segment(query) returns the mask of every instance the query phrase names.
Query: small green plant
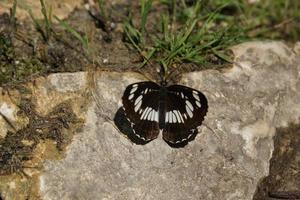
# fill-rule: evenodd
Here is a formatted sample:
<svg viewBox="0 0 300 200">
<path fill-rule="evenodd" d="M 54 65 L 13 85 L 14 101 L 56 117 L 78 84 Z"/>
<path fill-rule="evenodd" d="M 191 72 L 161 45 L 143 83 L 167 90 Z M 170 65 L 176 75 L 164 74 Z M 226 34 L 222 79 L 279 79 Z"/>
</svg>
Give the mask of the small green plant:
<svg viewBox="0 0 300 200">
<path fill-rule="evenodd" d="M 184 4 L 186 14 L 186 20 L 184 24 L 180 24 L 178 16 L 183 16 L 177 9 L 182 9 L 176 7 L 176 2 L 172 1 L 170 5 L 172 5 L 171 13 L 167 15 L 163 14 L 160 18 L 160 22 L 161 26 L 158 30 L 158 34 L 147 38 L 145 26 L 148 13 L 152 3 L 141 1 L 142 19 L 139 27 L 134 26 L 130 18 L 124 25 L 124 31 L 128 42 L 141 54 L 144 59 L 144 61 L 141 66 L 144 66 L 148 61 L 153 60 L 163 66 L 166 73 L 168 73 L 168 68 L 174 65 L 189 62 L 201 65 L 210 64 L 210 57 L 213 56 L 225 62 L 231 62 L 231 59 L 224 52 L 227 47 L 238 42 L 246 39 L 245 35 L 243 31 L 239 31 L 237 27 L 230 25 L 224 27 L 220 27 L 216 31 L 214 28 L 214 24 L 219 16 L 222 9 L 227 6 L 227 4 L 223 4 L 213 12 L 203 15 L 201 13 L 201 1 L 198 1 L 190 7 Z"/>
<path fill-rule="evenodd" d="M 47 11 L 44 0 L 40 0 L 41 7 L 41 11 L 43 15 L 43 22 L 40 22 L 34 15 L 31 9 L 32 8 L 29 8 L 27 9 L 30 16 L 34 23 L 36 30 L 41 33 L 42 37 L 45 42 L 48 42 L 51 36 L 52 30 L 53 32 L 52 25 L 52 7 L 50 7 L 49 11 Z"/>
<path fill-rule="evenodd" d="M 97 3 L 100 11 L 100 15 L 102 16 L 104 21 L 107 21 L 108 17 L 106 11 L 105 10 L 104 1 L 102 0 L 97 0 Z"/>
<path fill-rule="evenodd" d="M 5 63 L 12 63 L 14 60 L 15 55 L 11 39 L 7 36 L 3 34 L 0 34 L 0 67 L 2 62 Z"/>
<path fill-rule="evenodd" d="M 231 62 L 231 58 L 227 54 L 226 49 L 231 46 L 245 41 L 257 38 L 263 39 L 267 38 L 276 39 L 298 40 L 300 32 L 298 28 L 300 19 L 300 2 L 289 0 L 279 0 L 275 2 L 268 0 L 263 0 L 251 3 L 241 0 L 192 1 L 179 0 L 161 0 L 160 2 L 168 7 L 169 13 L 156 18 L 160 25 L 155 35 L 147 34 L 146 25 L 147 17 L 151 9 L 151 1 L 141 1 L 141 20 L 140 24 L 134 24 L 131 15 L 124 24 L 125 41 L 127 41 L 133 49 L 137 50 L 144 60 L 141 66 L 145 66 L 151 60 L 163 66 L 166 70 L 174 65 L 189 62 L 202 67 L 227 62 Z"/>
<path fill-rule="evenodd" d="M 239 27 L 244 30 L 245 34 L 250 38 L 271 39 L 282 39 L 290 41 L 298 41 L 299 39 L 300 30 L 298 29 L 300 20 L 300 2 L 292 0 L 278 0 L 274 1 L 270 0 L 263 0 L 257 1 L 250 3 L 248 1 L 238 0 L 217 0 L 213 1 L 203 1 L 205 9 L 203 9 L 203 14 L 207 14 L 213 10 L 217 7 L 223 5 L 225 1 L 227 5 L 219 14 L 219 15 L 216 19 L 218 27 L 219 23 L 233 24 Z"/>
<path fill-rule="evenodd" d="M 82 45 L 84 48 L 87 54 L 89 55 L 90 51 L 89 45 L 89 41 L 87 35 L 82 35 L 73 28 L 67 23 L 64 21 L 60 19 L 56 16 L 53 17 L 59 22 L 60 26 L 61 26 L 66 30 L 78 40 L 79 40 Z"/>
<path fill-rule="evenodd" d="M 145 29 L 147 18 L 147 17 L 152 6 L 152 0 L 141 0 L 141 17 L 140 26 L 138 27 L 136 27 L 133 23 L 131 16 L 130 15 L 128 19 L 124 24 L 124 29 L 126 36 L 127 40 L 141 53 L 142 53 L 142 50 L 145 45 L 145 33 L 146 29 Z"/>
<path fill-rule="evenodd" d="M 13 5 L 11 9 L 10 10 L 10 22 L 15 28 L 16 24 L 16 14 L 17 4 L 17 0 L 13 0 Z"/>
<path fill-rule="evenodd" d="M 141 27 L 141 37 L 144 38 L 145 34 L 145 27 L 148 15 L 150 10 L 152 6 L 152 0 L 141 0 L 141 23 L 140 21 Z"/>
</svg>

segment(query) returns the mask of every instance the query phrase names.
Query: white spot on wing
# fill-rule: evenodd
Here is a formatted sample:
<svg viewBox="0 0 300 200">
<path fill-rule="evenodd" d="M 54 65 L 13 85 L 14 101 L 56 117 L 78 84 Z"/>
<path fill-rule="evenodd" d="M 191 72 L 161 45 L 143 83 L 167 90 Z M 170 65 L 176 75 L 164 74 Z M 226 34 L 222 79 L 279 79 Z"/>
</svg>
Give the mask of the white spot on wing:
<svg viewBox="0 0 300 200">
<path fill-rule="evenodd" d="M 186 108 L 186 109 L 189 116 L 191 119 L 193 117 L 193 113 L 188 107 L 187 105 Z"/>
<path fill-rule="evenodd" d="M 183 93 L 181 91 L 181 96 L 184 100 L 185 97 Z"/>
<path fill-rule="evenodd" d="M 143 119 L 144 116 L 146 111 L 147 111 L 147 107 L 143 112 L 140 118 L 141 119 Z"/>
<path fill-rule="evenodd" d="M 153 113 L 151 119 L 151 121 L 154 121 L 156 113 L 155 109 L 153 109 Z"/>
<path fill-rule="evenodd" d="M 172 112 L 173 122 L 174 123 L 178 122 L 177 121 L 176 115 Z"/>
<path fill-rule="evenodd" d="M 156 112 L 157 111 L 153 110 L 153 114 L 151 120 L 151 121 L 155 121 Z"/>
<path fill-rule="evenodd" d="M 144 111 L 141 117 L 141 119 L 144 119 L 149 109 L 149 107 L 147 107 Z"/>
<path fill-rule="evenodd" d="M 187 119 L 187 115 L 184 113 L 183 115 L 185 119 Z"/>
<path fill-rule="evenodd" d="M 173 123 L 172 112 L 168 112 L 169 119 L 169 123 Z"/>
<path fill-rule="evenodd" d="M 177 120 L 179 123 L 183 123 L 183 121 L 180 116 L 181 115 L 179 111 L 177 110 L 175 110 L 173 111 L 177 118 Z"/>
<path fill-rule="evenodd" d="M 150 120 L 153 121 L 154 121 L 155 114 L 155 110 L 153 108 Z"/>
<path fill-rule="evenodd" d="M 178 110 L 178 113 L 181 119 L 182 123 L 184 123 L 184 120 L 182 115 Z"/>
<path fill-rule="evenodd" d="M 166 112 L 165 117 L 165 121 L 167 124 L 169 120 L 168 116 L 168 112 Z"/>
<path fill-rule="evenodd" d="M 179 122 L 180 124 L 180 118 L 178 118 L 176 114 L 176 110 L 173 110 L 172 112 L 174 118 L 175 116 L 175 122 Z"/>
<path fill-rule="evenodd" d="M 132 94 L 139 88 L 137 87 L 133 87 L 130 92 L 130 94 Z"/>
<path fill-rule="evenodd" d="M 159 122 L 159 112 L 157 111 L 156 110 L 155 115 L 154 121 Z"/>
<path fill-rule="evenodd" d="M 150 112 L 148 114 L 147 118 L 150 122 L 152 117 L 153 111 L 153 110 L 154 109 L 150 108 Z"/>
<path fill-rule="evenodd" d="M 130 94 L 128 99 L 131 100 L 134 96 L 134 94 Z"/>
<path fill-rule="evenodd" d="M 191 101 L 186 100 L 185 104 L 186 102 L 186 104 L 190 109 L 190 111 L 193 111 L 194 110 L 193 105 L 189 102 Z"/>
<path fill-rule="evenodd" d="M 193 97 L 198 101 L 200 101 L 200 98 L 197 91 L 193 91 Z"/>
<path fill-rule="evenodd" d="M 144 118 L 150 120 L 151 118 L 151 114 L 153 109 L 150 107 L 146 117 Z"/>
<path fill-rule="evenodd" d="M 137 112 L 140 108 L 142 104 L 142 101 L 139 101 L 137 105 L 134 107 L 134 111 Z"/>
<path fill-rule="evenodd" d="M 139 101 L 141 101 L 143 96 L 141 94 L 135 101 L 134 105 L 136 106 L 138 102 L 139 104 Z"/>
<path fill-rule="evenodd" d="M 201 103 L 198 101 L 196 101 L 196 105 L 200 108 L 201 108 Z"/>
</svg>

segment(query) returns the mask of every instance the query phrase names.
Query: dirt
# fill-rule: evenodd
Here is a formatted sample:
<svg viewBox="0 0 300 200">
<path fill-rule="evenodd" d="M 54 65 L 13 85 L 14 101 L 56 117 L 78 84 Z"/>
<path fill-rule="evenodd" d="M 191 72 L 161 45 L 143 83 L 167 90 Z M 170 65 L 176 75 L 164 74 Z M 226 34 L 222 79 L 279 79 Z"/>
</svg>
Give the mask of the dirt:
<svg viewBox="0 0 300 200">
<path fill-rule="evenodd" d="M 20 105 L 19 104 L 20 111 L 18 114 L 28 118 L 28 124 L 23 128 L 14 132 L 9 131 L 4 139 L 0 139 L 0 175 L 9 175 L 15 173 L 25 173 L 24 170 L 27 167 L 23 164 L 27 161 L 31 160 L 34 151 L 39 143 L 43 140 L 50 140 L 54 141 L 58 150 L 62 151 L 66 145 L 70 142 L 71 136 L 67 134 L 64 134 L 63 129 L 69 129 L 70 125 L 80 122 L 70 108 L 67 102 L 65 102 L 57 106 L 46 116 L 41 116 L 35 112 L 35 108 L 33 104 L 30 99 L 22 99 Z M 7 123 L 9 123 L 12 128 L 15 129 L 10 122 L 6 119 Z"/>
<path fill-rule="evenodd" d="M 0 16 L 0 47 L 1 51 L 0 64 L 2 71 L 0 71 L 0 85 L 10 85 L 29 80 L 36 74 L 40 75 L 58 72 L 71 72 L 87 70 L 92 67 L 101 68 L 111 70 L 122 70 L 136 67 L 141 61 L 137 53 L 127 48 L 123 40 L 122 23 L 128 15 L 129 9 L 135 9 L 126 2 L 117 4 L 108 9 L 108 20 L 104 22 L 96 13 L 99 13 L 96 7 L 92 7 L 90 13 L 83 7 L 77 8 L 71 12 L 65 22 L 79 33 L 88 36 L 90 53 L 87 53 L 80 41 L 67 31 L 53 19 L 53 29 L 50 33 L 48 38 L 43 37 L 45 30 L 41 31 L 37 31 L 31 19 L 27 18 L 23 21 L 16 20 L 16 24 L 12 23 L 9 14 L 5 13 Z M 8 66 L 9 64 L 15 71 L 10 71 Z M 102 22 L 102 26 L 98 25 Z M 30 68 L 27 64 L 31 64 Z"/>
<path fill-rule="evenodd" d="M 287 128 L 278 128 L 274 140 L 274 150 L 273 155 L 270 161 L 270 175 L 262 180 L 258 187 L 255 195 L 253 200 L 264 200 L 287 199 L 300 199 L 300 124 L 296 125 L 291 125 Z"/>
<path fill-rule="evenodd" d="M 106 6 L 106 18 L 99 14 L 99 8 L 95 4 L 87 10 L 83 5 L 75 8 L 64 21 L 81 35 L 87 37 L 89 46 L 87 50 L 81 42 L 74 35 L 67 31 L 53 18 L 51 32 L 47 33 L 45 26 L 42 20 L 38 20 L 42 27 L 40 31 L 35 27 L 33 21 L 28 17 L 21 21 L 17 18 L 13 21 L 8 13 L 0 14 L 0 49 L 3 49 L 0 55 L 5 55 L 0 58 L 0 86 L 9 86 L 28 81 L 34 77 L 51 73 L 62 72 L 70 72 L 99 69 L 114 71 L 136 71 L 146 74 L 154 79 L 159 79 L 157 72 L 158 64 L 153 62 L 142 68 L 139 67 L 143 59 L 139 52 L 130 45 L 128 41 L 125 41 L 125 36 L 123 30 L 123 23 L 128 20 L 128 16 L 130 15 L 134 24 L 140 24 L 140 9 L 138 1 L 118 1 Z M 156 22 L 161 18 L 160 13 L 168 13 L 168 8 L 164 5 L 153 2 L 153 7 L 148 17 L 146 25 L 149 37 L 156 34 L 159 24 Z M 172 67 L 178 76 L 183 72 L 199 70 L 202 68 L 192 63 L 189 63 Z M 211 62 L 217 65 L 224 64 L 212 55 Z M 41 16 L 36 13 L 40 10 L 36 9 L 34 15 Z"/>
<path fill-rule="evenodd" d="M 70 102 L 66 101 L 61 103 L 55 107 L 46 115 L 42 115 L 37 112 L 30 95 L 24 95 L 18 105 L 19 109 L 17 116 L 19 118 L 24 118 L 27 123 L 24 127 L 17 130 L 12 123 L 3 115 L 1 115 L 5 120 L 7 124 L 10 128 L 5 137 L 0 140 L 0 175 L 1 179 L 0 184 L 0 197 L 7 199 L 39 199 L 39 175 L 42 168 L 43 161 L 47 159 L 59 159 L 63 156 L 65 148 L 71 141 L 72 138 L 77 129 L 81 127 L 83 121 L 76 117 L 70 106 Z"/>
</svg>

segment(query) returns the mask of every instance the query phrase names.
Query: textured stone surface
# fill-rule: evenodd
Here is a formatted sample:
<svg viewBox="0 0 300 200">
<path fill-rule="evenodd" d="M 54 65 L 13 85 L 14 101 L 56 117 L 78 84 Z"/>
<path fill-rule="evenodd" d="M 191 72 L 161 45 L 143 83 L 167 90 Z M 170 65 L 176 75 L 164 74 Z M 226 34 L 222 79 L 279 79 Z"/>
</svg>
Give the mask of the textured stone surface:
<svg viewBox="0 0 300 200">
<path fill-rule="evenodd" d="M 39 136 L 36 131 L 31 128 L 36 127 L 44 128 L 48 126 L 52 128 L 56 127 L 58 132 L 62 132 L 63 137 L 62 141 L 67 144 L 69 140 L 77 128 L 71 125 L 61 129 L 52 123 L 58 116 L 59 113 L 49 115 L 55 108 L 62 103 L 67 103 L 64 112 L 67 114 L 69 106 L 79 119 L 84 119 L 87 102 L 89 98 L 86 81 L 86 73 L 79 72 L 72 74 L 67 73 L 61 74 L 53 74 L 46 77 L 39 77 L 32 82 L 21 86 L 19 91 L 15 90 L 9 90 L 0 88 L 0 110 L 1 114 L 0 119 L 0 147 L 4 137 L 14 138 L 9 134 L 8 136 L 8 130 L 15 134 L 19 134 L 20 139 L 25 137 L 25 135 L 36 134 L 36 138 L 38 145 L 27 152 L 32 159 L 22 163 L 25 167 L 22 171 L 28 176 L 24 176 L 22 172 L 3 175 L 0 176 L 0 199 L 9 200 L 15 200 L 40 199 L 40 187 L 39 176 L 42 171 L 43 161 L 46 159 L 58 159 L 62 157 L 63 153 L 57 149 L 57 142 L 51 139 L 46 140 L 42 139 L 38 140 Z M 37 113 L 35 120 L 36 126 L 32 125 L 33 118 L 31 117 L 31 126 L 27 127 L 30 120 L 28 115 L 23 115 L 19 107 L 22 98 L 29 98 L 31 102 L 35 104 L 34 109 L 30 109 L 30 112 Z M 18 146 L 17 150 L 13 151 L 14 155 L 22 153 L 22 146 L 14 139 L 10 139 L 11 142 L 3 146 Z M 11 158 L 7 152 L 5 152 L 3 158 L 0 153 L 0 161 Z M 33 140 L 29 140 L 23 139 L 21 144 L 29 145 L 33 143 Z M 5 165 L 6 162 L 0 162 L 0 173 Z M 53 139 L 58 139 L 59 135 L 53 135 Z M 64 117 L 60 120 L 69 120 L 68 117 Z M 14 160 L 10 165 L 14 166 Z M 11 125 L 15 126 L 14 130 Z M 15 160 L 18 160 L 17 155 Z M 2 117 L 3 115 L 6 120 Z"/>
<path fill-rule="evenodd" d="M 253 197 L 258 181 L 268 174 L 269 164 L 273 149 L 273 137 L 276 127 L 286 126 L 290 122 L 299 123 L 300 111 L 300 64 L 299 56 L 281 42 L 253 42 L 239 45 L 233 48 L 235 59 L 234 67 L 222 71 L 210 70 L 190 73 L 183 76 L 180 83 L 202 91 L 208 99 L 209 109 L 203 125 L 199 129 L 199 133 L 193 141 L 183 148 L 172 148 L 163 141 L 161 137 L 145 145 L 139 145 L 134 143 L 118 130 L 114 122 L 115 115 L 121 105 L 121 96 L 127 85 L 134 82 L 144 80 L 142 76 L 132 73 L 100 72 L 94 74 L 94 84 L 90 84 L 86 73 L 62 74 L 51 75 L 45 80 L 40 80 L 34 84 L 40 86 L 34 90 L 38 110 L 42 113 L 46 113 L 48 109 L 62 100 L 71 99 L 75 102 L 80 102 L 92 96 L 86 91 L 93 85 L 94 92 L 90 102 L 84 105 L 88 107 L 85 113 L 73 106 L 77 114 L 85 117 L 85 125 L 74 137 L 72 142 L 67 148 L 64 158 L 57 160 L 48 160 L 44 162 L 44 169 L 40 172 L 39 183 L 40 197 L 45 200 L 68 199 L 171 199 L 241 200 L 249 200 Z"/>
<path fill-rule="evenodd" d="M 144 79 L 134 74 L 102 73 L 96 74 L 96 101 L 92 102 L 88 110 L 84 129 L 74 137 L 74 141 L 68 148 L 65 158 L 59 161 L 46 161 L 44 172 L 40 178 L 41 194 L 44 199 L 229 199 L 252 199 L 258 181 L 268 174 L 269 160 L 272 154 L 273 146 L 272 137 L 277 126 L 283 126 L 290 122 L 298 122 L 300 114 L 300 99 L 299 60 L 293 52 L 281 43 L 273 42 L 268 43 L 258 42 L 243 44 L 233 48 L 236 56 L 236 63 L 234 67 L 223 72 L 211 70 L 187 74 L 183 78 L 181 83 L 199 90 L 207 96 L 209 103 L 209 110 L 203 126 L 199 128 L 199 133 L 196 139 L 183 148 L 175 149 L 170 147 L 160 138 L 145 145 L 138 145 L 133 143 L 117 130 L 113 123 L 113 118 L 120 105 L 121 95 L 127 84 Z"/>
</svg>

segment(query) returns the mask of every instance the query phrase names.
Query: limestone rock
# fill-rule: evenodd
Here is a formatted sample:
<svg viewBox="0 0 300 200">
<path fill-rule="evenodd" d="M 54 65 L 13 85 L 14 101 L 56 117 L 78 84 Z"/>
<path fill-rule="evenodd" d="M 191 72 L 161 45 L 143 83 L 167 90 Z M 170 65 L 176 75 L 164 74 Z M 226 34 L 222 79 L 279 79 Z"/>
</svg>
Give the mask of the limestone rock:
<svg viewBox="0 0 300 200">
<path fill-rule="evenodd" d="M 300 115 L 300 97 L 299 62 L 294 53 L 283 44 L 275 42 L 268 43 L 258 42 L 243 44 L 233 48 L 236 58 L 235 66 L 223 73 L 212 70 L 191 73 L 184 76 L 181 83 L 202 91 L 207 96 L 209 103 L 209 111 L 205 121 L 205 125 L 199 128 L 200 134 L 184 148 L 176 149 L 170 147 L 159 138 L 145 145 L 138 145 L 131 142 L 113 126 L 113 118 L 120 105 L 122 93 L 127 85 L 134 82 L 144 80 L 135 74 L 99 73 L 96 79 L 96 103 L 91 104 L 87 113 L 86 124 L 84 130 L 76 135 L 73 142 L 69 147 L 64 159 L 56 162 L 50 161 L 45 163 L 45 171 L 40 178 L 41 184 L 41 193 L 44 199 L 155 199 L 252 199 L 258 181 L 268 174 L 269 160 L 272 154 L 273 146 L 272 138 L 276 127 L 286 125 L 290 122 L 296 122 Z"/>
<path fill-rule="evenodd" d="M 89 99 L 89 103 L 83 104 L 88 107 L 86 113 L 78 109 L 76 113 L 86 119 L 84 127 L 76 133 L 71 144 L 67 147 L 64 158 L 57 160 L 46 160 L 39 177 L 39 191 L 41 198 L 45 200 L 66 199 L 168 199 L 176 200 L 187 199 L 200 199 L 213 200 L 217 199 L 236 200 L 249 200 L 253 197 L 258 181 L 269 174 L 269 161 L 272 155 L 273 147 L 273 137 L 276 127 L 287 126 L 290 122 L 299 123 L 300 113 L 300 61 L 299 56 L 281 42 L 251 42 L 232 47 L 235 55 L 235 63 L 233 67 L 222 71 L 210 70 L 185 74 L 180 83 L 187 86 L 192 87 L 204 93 L 208 100 L 209 110 L 196 138 L 183 148 L 172 148 L 160 138 L 144 145 L 135 144 L 119 131 L 114 122 L 116 114 L 121 105 L 122 94 L 127 85 L 134 82 L 145 80 L 142 76 L 133 73 L 99 72 L 94 74 L 93 84 L 89 84 L 89 77 L 88 73 L 58 74 L 50 75 L 38 91 L 46 91 L 43 96 L 55 90 L 48 102 L 54 101 L 57 91 L 64 98 L 69 98 L 82 103 L 82 99 Z M 45 104 L 40 98 L 36 98 L 39 111 L 45 113 Z M 93 91 L 89 94 L 86 90 Z"/>
</svg>

